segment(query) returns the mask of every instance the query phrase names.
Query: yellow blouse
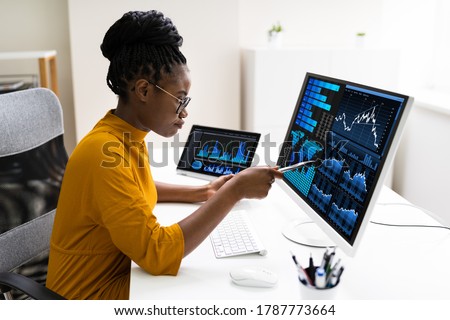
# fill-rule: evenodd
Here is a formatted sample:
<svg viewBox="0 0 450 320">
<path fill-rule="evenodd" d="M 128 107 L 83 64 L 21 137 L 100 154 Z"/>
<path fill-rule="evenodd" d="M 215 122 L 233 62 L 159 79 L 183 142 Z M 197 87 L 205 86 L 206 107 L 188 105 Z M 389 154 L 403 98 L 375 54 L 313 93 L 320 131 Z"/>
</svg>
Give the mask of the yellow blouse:
<svg viewBox="0 0 450 320">
<path fill-rule="evenodd" d="M 148 158 L 148 153 L 144 140 L 147 133 L 135 128 L 115 115 L 110 111 L 78 145 L 71 156 L 67 165 L 60 193 L 51 241 L 47 287 L 69 299 L 129 299 L 129 290 L 131 259 L 148 272 L 155 275 L 177 275 L 184 252 L 184 241 L 182 231 L 177 223 L 168 227 L 161 227 L 152 212 L 157 201 L 157 191 L 151 175 Z"/>
</svg>

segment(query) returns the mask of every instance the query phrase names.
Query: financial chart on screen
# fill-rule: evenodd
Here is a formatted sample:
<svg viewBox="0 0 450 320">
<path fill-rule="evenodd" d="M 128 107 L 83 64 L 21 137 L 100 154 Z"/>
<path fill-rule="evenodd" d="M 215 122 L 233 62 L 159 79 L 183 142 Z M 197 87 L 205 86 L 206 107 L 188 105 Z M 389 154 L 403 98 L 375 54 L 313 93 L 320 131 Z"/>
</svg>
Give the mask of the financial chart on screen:
<svg viewBox="0 0 450 320">
<path fill-rule="evenodd" d="M 236 174 L 251 166 L 260 137 L 259 133 L 202 126 L 198 125 L 193 125 L 181 157 L 177 166 L 177 171 L 183 174 L 205 178 L 209 177 L 214 178 L 223 175 Z"/>
<path fill-rule="evenodd" d="M 284 173 L 284 181 L 329 225 L 351 245 L 354 241 L 383 166 L 408 97 L 406 96 L 319 75 L 307 74 L 278 160 L 278 165 L 283 167 L 307 160 L 322 159 L 322 164 L 315 166 L 304 167 Z"/>
</svg>

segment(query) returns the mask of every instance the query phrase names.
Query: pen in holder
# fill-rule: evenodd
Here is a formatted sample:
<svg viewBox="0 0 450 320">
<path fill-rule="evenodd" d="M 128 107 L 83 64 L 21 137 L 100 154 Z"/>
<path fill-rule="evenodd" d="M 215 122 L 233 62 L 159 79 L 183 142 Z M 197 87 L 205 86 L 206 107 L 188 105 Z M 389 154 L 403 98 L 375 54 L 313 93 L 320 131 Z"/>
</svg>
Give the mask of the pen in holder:
<svg viewBox="0 0 450 320">
<path fill-rule="evenodd" d="M 304 268 L 298 263 L 294 255 L 292 255 L 298 269 L 298 278 L 300 282 L 301 297 L 305 299 L 317 300 L 324 299 L 332 299 L 335 295 L 344 268 L 341 263 L 340 259 L 333 264 L 333 262 L 335 255 L 335 251 L 329 252 L 328 248 L 324 255 L 321 265 L 316 265 L 315 266 L 311 255 L 308 268 Z"/>
</svg>

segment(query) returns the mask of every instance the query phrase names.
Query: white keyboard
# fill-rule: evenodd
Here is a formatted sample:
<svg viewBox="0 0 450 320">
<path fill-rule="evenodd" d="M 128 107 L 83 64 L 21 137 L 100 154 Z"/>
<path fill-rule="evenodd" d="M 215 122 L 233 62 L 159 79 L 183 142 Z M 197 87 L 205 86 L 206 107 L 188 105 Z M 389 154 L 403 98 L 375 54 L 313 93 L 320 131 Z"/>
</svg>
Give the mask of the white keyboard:
<svg viewBox="0 0 450 320">
<path fill-rule="evenodd" d="M 221 258 L 253 253 L 257 253 L 264 255 L 267 253 L 254 228 L 245 211 L 241 210 L 232 210 L 213 231 L 209 236 L 211 241 L 216 258 Z"/>
</svg>

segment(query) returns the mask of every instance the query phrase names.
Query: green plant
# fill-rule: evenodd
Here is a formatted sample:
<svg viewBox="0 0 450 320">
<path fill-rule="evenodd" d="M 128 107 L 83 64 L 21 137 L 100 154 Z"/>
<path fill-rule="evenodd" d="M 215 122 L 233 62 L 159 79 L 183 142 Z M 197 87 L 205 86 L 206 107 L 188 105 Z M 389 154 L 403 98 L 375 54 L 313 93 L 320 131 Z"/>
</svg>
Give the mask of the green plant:
<svg viewBox="0 0 450 320">
<path fill-rule="evenodd" d="M 362 37 L 363 37 L 367 34 L 364 32 L 359 32 L 355 34 L 357 35 L 355 36 Z"/>
<path fill-rule="evenodd" d="M 279 22 L 277 22 L 277 24 L 272 25 L 271 30 L 270 28 L 268 32 L 270 36 L 272 34 L 274 33 L 278 33 L 283 31 L 283 28 Z"/>
</svg>

